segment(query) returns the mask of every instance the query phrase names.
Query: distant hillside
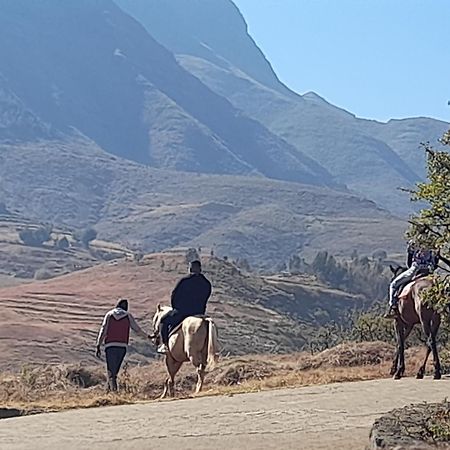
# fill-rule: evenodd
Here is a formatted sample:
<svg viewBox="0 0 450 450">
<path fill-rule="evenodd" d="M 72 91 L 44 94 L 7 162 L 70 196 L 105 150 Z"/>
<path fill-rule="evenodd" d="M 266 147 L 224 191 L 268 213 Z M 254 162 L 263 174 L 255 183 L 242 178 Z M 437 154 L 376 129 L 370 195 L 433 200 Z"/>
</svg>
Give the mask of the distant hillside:
<svg viewBox="0 0 450 450">
<path fill-rule="evenodd" d="M 420 142 L 429 141 L 435 143 L 449 125 L 441 121 L 420 118 L 401 121 L 391 121 L 386 124 L 358 119 L 353 114 L 335 107 L 312 92 L 302 96 L 295 94 L 280 83 L 259 49 L 248 34 L 246 26 L 240 13 L 230 0 L 217 0 L 213 8 L 208 0 L 197 0 L 188 4 L 180 0 L 165 2 L 158 0 L 118 0 L 119 4 L 143 24 L 164 45 L 175 53 L 182 66 L 195 75 L 215 92 L 226 98 L 237 108 L 266 126 L 275 134 L 291 144 L 300 152 L 308 155 L 328 170 L 337 181 L 399 214 L 404 214 L 412 210 L 407 195 L 398 191 L 397 187 L 411 187 L 424 176 L 423 153 L 419 148 Z"/>
<path fill-rule="evenodd" d="M 102 263 L 106 260 L 125 258 L 123 257 L 131 255 L 131 251 L 116 244 L 96 240 L 91 242 L 88 248 L 84 248 L 76 239 L 74 231 L 53 226 L 49 239 L 40 245 L 28 245 L 20 237 L 20 231 L 42 229 L 47 225 L 30 220 L 16 214 L 4 214 L 0 213 L 0 286 L 18 284 L 35 279 L 44 279 L 51 278 L 83 269 Z M 58 245 L 61 240 L 67 240 L 67 248 Z"/>
<path fill-rule="evenodd" d="M 109 155 L 88 141 L 80 139 L 76 141 L 59 141 L 2 146 L 0 169 L 0 197 L 9 209 L 15 210 L 31 219 L 77 229 L 95 226 L 101 239 L 121 243 L 129 248 L 137 246 L 148 252 L 180 247 L 198 246 L 214 249 L 218 255 L 247 258 L 254 267 L 275 268 L 300 251 L 304 257 L 313 257 L 317 251 L 326 249 L 335 254 L 348 255 L 355 249 L 367 255 L 380 248 L 393 252 L 403 250 L 402 234 L 405 224 L 371 202 L 353 195 L 325 188 L 271 180 L 265 178 L 207 175 L 165 171 L 146 167 Z"/>
<path fill-rule="evenodd" d="M 19 368 L 24 364 L 55 364 L 72 362 L 93 363 L 95 339 L 104 313 L 114 305 L 118 296 L 126 296 L 130 301 L 131 310 L 136 316 L 145 330 L 151 332 L 151 319 L 158 303 L 167 304 L 176 281 L 185 274 L 186 269 L 183 254 L 157 254 L 147 256 L 140 265 L 130 262 L 116 262 L 102 265 L 51 280 L 14 287 L 0 289 L 0 299 L 5 320 L 0 332 L 1 369 Z M 312 335 L 315 326 L 330 318 L 338 319 L 349 310 L 363 305 L 360 298 L 340 293 L 331 293 L 324 290 L 318 296 L 317 287 L 305 296 L 297 297 L 290 292 L 254 276 L 244 276 L 238 273 L 232 265 L 218 259 L 203 257 L 206 274 L 212 281 L 214 289 L 208 312 L 218 324 L 223 354 L 268 353 L 282 353 L 296 351 L 303 347 Z M 147 342 L 132 336 L 131 361 L 143 361 L 155 355 L 154 348 Z M 308 293 L 308 286 L 302 286 L 303 291 Z"/>
<path fill-rule="evenodd" d="M 259 122 L 247 117 L 227 100 L 215 93 L 177 63 L 172 53 L 154 40 L 143 27 L 109 0 L 79 0 L 75 2 L 14 0 L 0 2 L 0 41 L 6 44 L 0 47 L 0 140 L 21 141 L 64 137 L 71 140 L 75 134 L 82 134 L 110 153 L 154 167 L 205 173 L 257 175 L 280 179 L 330 185 L 336 184 L 330 174 L 316 162 L 271 132 Z"/>
</svg>

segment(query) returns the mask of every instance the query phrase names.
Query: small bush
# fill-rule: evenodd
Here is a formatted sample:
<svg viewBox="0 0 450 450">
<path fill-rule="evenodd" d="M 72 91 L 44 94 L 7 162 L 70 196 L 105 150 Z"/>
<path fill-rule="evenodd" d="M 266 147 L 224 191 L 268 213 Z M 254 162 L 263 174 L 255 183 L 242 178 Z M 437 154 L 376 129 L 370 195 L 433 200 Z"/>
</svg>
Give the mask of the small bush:
<svg viewBox="0 0 450 450">
<path fill-rule="evenodd" d="M 86 229 L 76 233 L 75 235 L 75 239 L 80 242 L 85 248 L 89 248 L 89 246 L 90 242 L 91 242 L 97 238 L 97 231 L 93 228 L 88 228 Z"/>
<path fill-rule="evenodd" d="M 96 371 L 86 368 L 80 365 L 66 367 L 67 369 L 65 376 L 68 381 L 77 386 L 83 388 L 87 388 L 100 385 L 105 382 L 105 376 Z"/>
<path fill-rule="evenodd" d="M 34 246 L 41 246 L 45 242 L 49 241 L 51 236 L 52 231 L 50 227 L 42 227 L 35 229 L 24 229 L 19 232 L 19 237 L 25 245 Z"/>
<path fill-rule="evenodd" d="M 56 247 L 61 250 L 65 250 L 71 247 L 68 239 L 66 238 L 68 237 L 64 237 L 62 238 L 57 240 L 56 243 Z"/>
<path fill-rule="evenodd" d="M 200 260 L 200 257 L 198 252 L 197 249 L 193 248 L 189 248 L 186 253 L 185 258 L 186 259 L 186 263 L 190 263 L 196 260 Z"/>
<path fill-rule="evenodd" d="M 35 280 L 45 280 L 53 278 L 54 275 L 49 271 L 47 269 L 41 268 L 43 269 L 39 269 L 35 272 L 34 277 Z"/>
<path fill-rule="evenodd" d="M 10 213 L 8 209 L 7 208 L 5 203 L 0 201 L 0 214 L 5 215 L 9 215 Z"/>
</svg>

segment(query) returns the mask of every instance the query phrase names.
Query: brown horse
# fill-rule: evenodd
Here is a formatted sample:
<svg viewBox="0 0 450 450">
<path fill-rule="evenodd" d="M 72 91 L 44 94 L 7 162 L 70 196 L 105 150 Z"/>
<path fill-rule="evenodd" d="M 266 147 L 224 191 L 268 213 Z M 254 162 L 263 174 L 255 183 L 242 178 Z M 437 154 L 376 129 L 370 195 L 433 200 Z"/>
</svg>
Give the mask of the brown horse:
<svg viewBox="0 0 450 450">
<path fill-rule="evenodd" d="M 423 291 L 431 286 L 432 280 L 428 277 L 422 277 L 414 281 L 403 288 L 399 296 L 399 301 L 398 306 L 399 314 L 395 319 L 395 329 L 397 344 L 396 352 L 390 374 L 394 376 L 394 379 L 399 379 L 405 374 L 405 341 L 413 329 L 416 324 L 420 324 L 427 340 L 426 341 L 426 355 L 424 361 L 415 378 L 421 379 L 424 377 L 427 360 L 431 352 L 433 353 L 434 367 L 434 379 L 441 379 L 441 370 L 436 341 L 436 337 L 440 326 L 441 320 L 440 314 L 435 311 L 423 303 Z M 391 266 L 391 270 L 394 274 L 394 278 L 406 268 L 400 267 L 395 269 Z"/>
<path fill-rule="evenodd" d="M 207 368 L 211 368 L 217 362 L 218 356 L 218 336 L 217 329 L 213 321 L 209 318 L 197 316 L 192 316 L 186 318 L 179 327 L 170 335 L 168 348 L 169 352 L 164 356 L 169 377 L 165 381 L 163 394 L 160 398 L 164 398 L 168 395 L 174 397 L 174 378 L 184 362 L 190 361 L 196 369 L 198 378 L 195 393 L 199 393 L 202 388 Z M 155 336 L 159 336 L 161 319 L 173 309 L 169 307 L 161 307 L 159 304 L 153 319 L 153 324 Z"/>
</svg>

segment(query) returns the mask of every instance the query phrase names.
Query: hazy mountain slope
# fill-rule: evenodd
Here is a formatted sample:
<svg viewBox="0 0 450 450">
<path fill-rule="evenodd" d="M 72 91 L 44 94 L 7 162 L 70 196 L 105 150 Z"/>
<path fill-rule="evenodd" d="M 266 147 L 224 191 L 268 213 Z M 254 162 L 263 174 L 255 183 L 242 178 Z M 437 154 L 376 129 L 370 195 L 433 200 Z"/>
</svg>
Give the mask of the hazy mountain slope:
<svg viewBox="0 0 450 450">
<path fill-rule="evenodd" d="M 0 40 L 7 44 L 0 47 L 3 77 L 14 95 L 41 120 L 60 132 L 67 133 L 74 127 L 108 152 L 157 167 L 214 173 L 259 173 L 270 177 L 321 184 L 320 177 L 327 181 L 332 177 L 316 163 L 270 132 L 257 121 L 247 118 L 225 99 L 214 93 L 179 65 L 172 54 L 153 39 L 144 28 L 109 0 L 66 2 L 47 0 L 37 2 L 0 0 Z M 16 137 L 23 138 L 19 131 Z"/>
<path fill-rule="evenodd" d="M 24 140 L 49 137 L 50 133 L 49 126 L 43 123 L 33 112 L 29 110 L 10 88 L 7 82 L 0 72 L 0 140 L 17 139 L 20 135 L 20 139 Z"/>
<path fill-rule="evenodd" d="M 134 17 L 138 18 L 141 23 L 149 25 L 148 30 L 164 45 L 175 53 L 180 54 L 195 54 L 226 68 L 231 64 L 240 68 L 254 79 L 281 92 L 290 92 L 278 79 L 269 62 L 249 34 L 245 20 L 239 10 L 231 0 L 191 0 L 187 2 L 183 0 L 114 0 L 117 4 Z"/>
<path fill-rule="evenodd" d="M 401 237 L 405 225 L 369 201 L 344 193 L 329 189 L 253 177 L 219 176 L 166 171 L 146 167 L 109 155 L 87 140 L 80 138 L 68 142 L 60 141 L 1 146 L 0 197 L 9 209 L 25 214 L 32 219 L 51 222 L 77 228 L 95 225 L 101 238 L 123 243 L 128 247 L 139 246 L 148 251 L 156 251 L 180 246 L 184 247 L 193 245 L 214 248 L 221 255 L 248 258 L 252 264 L 262 267 L 273 267 L 298 252 L 311 257 L 319 250 L 326 248 L 333 252 L 348 255 L 354 249 L 369 253 L 381 247 L 395 252 L 401 250 L 403 244 Z"/>
<path fill-rule="evenodd" d="M 309 155 L 329 170 L 338 182 L 386 207 L 399 212 L 407 212 L 410 206 L 407 197 L 397 191 L 398 186 L 410 187 L 420 178 L 390 146 L 378 138 L 379 134 L 366 132 L 352 115 L 338 108 L 322 106 L 325 102 L 313 93 L 300 97 L 286 96 L 256 82 L 241 72 L 234 69 L 226 70 L 200 58 L 180 55 L 179 62 L 217 92 L 226 97 L 237 107 L 264 123 L 267 127 Z"/>
<path fill-rule="evenodd" d="M 417 147 L 421 141 L 436 140 L 448 124 L 431 119 L 408 119 L 404 121 L 391 121 L 386 124 L 358 119 L 353 115 L 328 103 L 314 93 L 299 96 L 285 88 L 274 76 L 271 66 L 257 64 L 255 60 L 263 57 L 259 47 L 247 45 L 249 37 L 241 15 L 229 0 L 216 0 L 213 9 L 207 0 L 198 0 L 188 5 L 180 0 L 162 2 L 158 0 L 118 0 L 119 4 L 136 18 L 162 43 L 176 53 L 181 64 L 216 92 L 227 98 L 238 108 L 267 126 L 270 130 L 313 158 L 329 170 L 336 179 L 358 192 L 399 213 L 407 213 L 411 206 L 406 196 L 397 190 L 398 187 L 410 187 L 423 176 L 423 155 Z M 221 26 L 223 16 L 227 19 L 228 27 Z M 219 15 L 213 12 L 219 9 L 228 11 Z M 245 62 L 235 55 L 245 56 Z M 224 42 L 230 42 L 230 49 L 225 46 Z"/>
<path fill-rule="evenodd" d="M 377 136 L 393 148 L 399 155 L 419 176 L 425 177 L 425 153 L 419 144 L 428 142 L 438 149 L 440 146 L 437 140 L 450 128 L 449 123 L 433 119 L 420 117 L 422 118 L 411 118 L 399 120 L 391 120 L 385 124 L 373 121 L 368 121 L 360 120 L 358 123 L 365 132 L 373 136 Z M 443 145 L 441 149 L 446 149 Z"/>
</svg>

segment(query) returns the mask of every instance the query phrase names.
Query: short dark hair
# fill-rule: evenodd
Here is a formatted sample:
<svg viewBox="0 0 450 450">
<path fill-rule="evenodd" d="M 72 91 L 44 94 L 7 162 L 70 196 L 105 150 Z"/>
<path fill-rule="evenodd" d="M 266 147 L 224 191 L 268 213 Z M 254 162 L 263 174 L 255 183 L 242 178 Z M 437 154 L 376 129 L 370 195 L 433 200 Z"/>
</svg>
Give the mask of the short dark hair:
<svg viewBox="0 0 450 450">
<path fill-rule="evenodd" d="M 118 302 L 116 307 L 120 308 L 126 311 L 128 311 L 128 300 L 126 299 L 120 299 Z"/>
</svg>

